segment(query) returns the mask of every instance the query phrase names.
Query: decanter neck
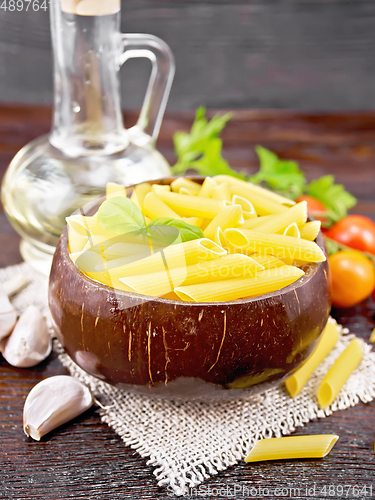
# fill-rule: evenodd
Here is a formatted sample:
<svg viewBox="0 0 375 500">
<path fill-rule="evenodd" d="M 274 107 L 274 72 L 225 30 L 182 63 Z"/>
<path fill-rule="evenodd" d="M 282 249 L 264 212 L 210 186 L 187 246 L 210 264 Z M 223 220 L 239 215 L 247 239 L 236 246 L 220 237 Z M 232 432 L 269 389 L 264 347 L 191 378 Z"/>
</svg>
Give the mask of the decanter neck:
<svg viewBox="0 0 375 500">
<path fill-rule="evenodd" d="M 128 144 L 128 136 L 124 128 L 121 111 L 119 84 L 119 60 L 121 53 L 119 33 L 120 13 L 98 16 L 83 16 L 61 12 L 59 2 L 53 1 L 51 5 L 51 27 L 54 58 L 54 116 L 50 140 L 51 144 L 70 156 L 107 155 L 123 150 Z"/>
</svg>

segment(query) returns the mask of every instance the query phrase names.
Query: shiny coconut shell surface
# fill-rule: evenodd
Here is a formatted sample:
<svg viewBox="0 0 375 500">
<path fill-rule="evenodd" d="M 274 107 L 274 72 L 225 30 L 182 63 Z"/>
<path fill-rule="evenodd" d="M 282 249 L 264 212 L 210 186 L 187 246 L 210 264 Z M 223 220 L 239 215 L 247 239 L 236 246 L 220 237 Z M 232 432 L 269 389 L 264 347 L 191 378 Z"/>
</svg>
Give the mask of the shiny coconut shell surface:
<svg viewBox="0 0 375 500">
<path fill-rule="evenodd" d="M 258 297 L 228 302 L 202 303 L 174 301 L 117 290 L 95 281 L 81 273 L 69 257 L 66 229 L 61 237 L 54 256 L 50 277 L 49 292 L 49 303 L 56 335 L 71 358 L 89 374 L 119 387 L 147 394 L 176 399 L 228 399 L 259 393 L 285 380 L 310 354 L 328 319 L 330 308 L 328 285 L 328 261 L 304 266 L 305 275 L 294 283 L 280 290 Z M 323 238 L 319 234 L 317 244 L 324 250 Z"/>
</svg>

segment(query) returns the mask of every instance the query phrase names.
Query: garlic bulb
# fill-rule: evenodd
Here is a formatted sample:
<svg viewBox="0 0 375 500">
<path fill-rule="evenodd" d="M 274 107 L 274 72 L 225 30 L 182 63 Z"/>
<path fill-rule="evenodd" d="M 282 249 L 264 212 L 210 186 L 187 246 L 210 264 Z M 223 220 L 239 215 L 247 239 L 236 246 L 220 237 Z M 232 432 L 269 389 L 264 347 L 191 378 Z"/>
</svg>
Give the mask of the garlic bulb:
<svg viewBox="0 0 375 500">
<path fill-rule="evenodd" d="M 26 399 L 24 407 L 23 418 L 24 433 L 28 436 L 39 441 L 41 437 L 57 427 L 76 417 L 91 407 L 93 403 L 93 398 L 88 388 L 76 378 L 69 376 L 62 375 L 48 378 L 39 383 L 31 390 Z"/>
<path fill-rule="evenodd" d="M 0 291 L 0 341 L 10 335 L 15 325 L 17 320 L 17 316 L 16 312 L 11 303 L 7 295 L 2 291 Z"/>
<path fill-rule="evenodd" d="M 52 347 L 52 341 L 46 323 L 40 310 L 35 306 L 29 306 L 20 317 L 11 335 L 5 341 L 1 348 L 2 353 L 7 362 L 13 366 L 25 368 L 35 366 L 45 359 L 50 354 Z"/>
</svg>

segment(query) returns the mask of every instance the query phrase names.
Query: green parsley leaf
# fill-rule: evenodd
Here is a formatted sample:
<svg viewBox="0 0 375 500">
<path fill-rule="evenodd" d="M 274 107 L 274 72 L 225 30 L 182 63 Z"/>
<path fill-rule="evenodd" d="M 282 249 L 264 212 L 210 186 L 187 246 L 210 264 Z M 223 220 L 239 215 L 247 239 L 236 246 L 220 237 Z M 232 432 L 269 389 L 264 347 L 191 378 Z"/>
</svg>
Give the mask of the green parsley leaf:
<svg viewBox="0 0 375 500">
<path fill-rule="evenodd" d="M 333 222 L 337 222 L 347 215 L 347 210 L 353 207 L 357 202 L 356 198 L 346 191 L 343 185 L 334 183 L 334 177 L 331 175 L 326 175 L 310 183 L 307 188 L 307 193 L 311 196 L 322 202 L 327 209 L 329 219 Z"/>
<path fill-rule="evenodd" d="M 232 115 L 230 112 L 224 115 L 215 115 L 209 122 L 205 115 L 205 108 L 200 107 L 197 111 L 190 133 L 180 132 L 176 132 L 173 137 L 175 152 L 177 156 L 177 162 L 172 168 L 172 172 L 177 175 L 182 175 L 189 169 L 196 170 L 200 175 L 209 176 L 221 174 L 226 174 L 245 179 L 244 175 L 239 173 L 232 169 L 229 165 L 222 157 L 222 143 L 218 136 L 221 132 Z"/>
<path fill-rule="evenodd" d="M 260 164 L 260 169 L 256 174 L 249 177 L 249 181 L 250 181 L 256 184 L 265 183 L 267 187 L 279 192 L 293 199 L 295 199 L 302 194 L 306 181 L 305 175 L 300 169 L 298 165 L 295 161 L 285 160 L 279 159 L 276 154 L 261 146 L 256 146 L 255 150 L 259 158 Z"/>
<path fill-rule="evenodd" d="M 113 197 L 103 202 L 98 211 L 98 222 L 103 229 L 118 234 L 131 233 L 140 234 L 146 230 L 146 225 L 144 217 L 138 206 L 128 198 L 120 197 Z"/>
<path fill-rule="evenodd" d="M 150 222 L 148 226 L 149 233 L 151 233 L 151 237 L 158 238 L 157 244 L 167 246 L 176 242 L 178 235 L 180 238 L 180 242 L 187 242 L 196 239 L 205 238 L 202 230 L 198 227 L 181 220 L 166 218 L 158 218 Z M 166 231 L 165 226 L 169 227 L 169 231 Z M 174 241 L 172 239 L 174 235 Z"/>
</svg>

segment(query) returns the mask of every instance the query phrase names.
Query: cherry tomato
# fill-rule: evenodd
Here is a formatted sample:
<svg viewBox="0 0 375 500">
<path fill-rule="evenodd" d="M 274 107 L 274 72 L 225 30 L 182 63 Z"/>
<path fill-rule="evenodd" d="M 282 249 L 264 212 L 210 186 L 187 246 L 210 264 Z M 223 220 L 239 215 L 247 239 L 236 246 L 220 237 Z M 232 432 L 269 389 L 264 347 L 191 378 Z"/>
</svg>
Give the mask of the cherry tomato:
<svg viewBox="0 0 375 500">
<path fill-rule="evenodd" d="M 372 293 L 375 287 L 375 270 L 371 260 L 359 252 L 354 251 L 340 251 L 330 256 L 329 260 L 331 272 L 331 296 L 333 305 L 340 307 L 350 307 L 358 304 Z"/>
<path fill-rule="evenodd" d="M 367 217 L 360 215 L 350 215 L 345 217 L 340 221 L 335 224 L 326 232 L 326 236 L 351 248 L 375 254 L 375 223 Z"/>
<path fill-rule="evenodd" d="M 297 198 L 296 202 L 307 201 L 307 208 L 308 214 L 315 218 L 316 220 L 320 220 L 322 223 L 326 223 L 327 219 L 323 216 L 327 211 L 326 207 L 317 199 L 311 196 L 307 195 L 302 195 Z"/>
</svg>

